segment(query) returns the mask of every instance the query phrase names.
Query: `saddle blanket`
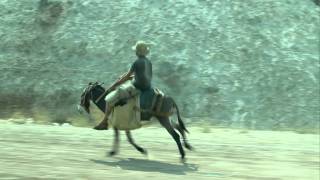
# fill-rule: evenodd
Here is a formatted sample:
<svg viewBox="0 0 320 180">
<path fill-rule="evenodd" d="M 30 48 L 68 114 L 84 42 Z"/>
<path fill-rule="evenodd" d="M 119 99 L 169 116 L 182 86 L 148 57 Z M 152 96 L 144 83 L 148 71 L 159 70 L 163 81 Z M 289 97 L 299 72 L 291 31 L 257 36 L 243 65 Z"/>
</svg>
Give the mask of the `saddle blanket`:
<svg viewBox="0 0 320 180">
<path fill-rule="evenodd" d="M 147 118 L 145 113 L 142 113 L 136 109 L 148 109 L 152 106 L 154 98 L 156 94 L 155 90 L 152 88 L 149 90 L 141 92 L 135 88 L 130 80 L 122 85 L 116 90 L 108 95 L 105 99 L 108 102 L 114 104 L 121 99 L 130 97 L 125 104 L 121 106 L 119 105 L 114 107 L 112 114 L 111 112 L 111 117 L 108 122 L 114 127 L 120 130 L 132 130 L 137 129 L 143 126 L 143 125 L 147 125 L 151 123 L 150 119 Z M 157 92 L 163 96 L 163 92 L 157 89 Z"/>
<path fill-rule="evenodd" d="M 129 99 L 126 104 L 122 106 L 118 106 L 114 107 L 113 111 L 109 120 L 110 124 L 114 127 L 120 130 L 132 130 L 140 128 L 142 126 L 141 121 L 140 112 L 136 111 L 135 108 L 135 107 L 139 107 L 140 102 L 139 101 L 139 96 L 135 96 L 135 97 Z"/>
</svg>

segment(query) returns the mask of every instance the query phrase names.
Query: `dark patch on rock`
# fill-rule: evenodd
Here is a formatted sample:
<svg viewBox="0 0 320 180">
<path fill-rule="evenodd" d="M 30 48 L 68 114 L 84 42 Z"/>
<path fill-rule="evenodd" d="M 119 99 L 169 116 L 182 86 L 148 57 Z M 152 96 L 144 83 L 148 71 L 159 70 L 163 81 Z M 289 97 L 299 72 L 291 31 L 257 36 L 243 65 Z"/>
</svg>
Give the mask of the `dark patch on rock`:
<svg viewBox="0 0 320 180">
<path fill-rule="evenodd" d="M 20 112 L 25 115 L 30 116 L 31 114 L 31 110 L 35 101 L 36 96 L 32 91 L 28 90 L 25 91 L 29 93 L 21 94 L 17 93 L 19 92 L 7 94 L 0 93 L 0 116 L 3 118 L 10 118 L 12 114 L 16 112 Z"/>
<path fill-rule="evenodd" d="M 218 87 L 206 87 L 205 89 L 208 94 L 214 94 L 219 92 L 220 90 L 220 88 Z"/>
<path fill-rule="evenodd" d="M 39 3 L 38 9 L 40 13 L 38 19 L 41 26 L 48 26 L 56 24 L 59 18 L 63 12 L 64 11 L 63 4 L 62 2 L 56 1 L 49 2 L 48 0 L 40 0 Z"/>
<path fill-rule="evenodd" d="M 312 0 L 316 5 L 320 6 L 320 0 Z"/>
</svg>

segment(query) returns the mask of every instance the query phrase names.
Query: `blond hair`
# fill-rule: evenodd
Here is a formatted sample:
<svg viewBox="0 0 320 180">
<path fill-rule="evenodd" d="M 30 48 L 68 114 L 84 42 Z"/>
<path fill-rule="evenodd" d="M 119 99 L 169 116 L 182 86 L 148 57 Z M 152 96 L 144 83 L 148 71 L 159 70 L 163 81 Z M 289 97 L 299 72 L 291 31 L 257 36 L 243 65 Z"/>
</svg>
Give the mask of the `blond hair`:
<svg viewBox="0 0 320 180">
<path fill-rule="evenodd" d="M 135 45 L 132 48 L 136 53 L 137 56 L 146 56 L 149 52 L 149 48 L 147 43 L 143 41 L 137 41 Z"/>
</svg>

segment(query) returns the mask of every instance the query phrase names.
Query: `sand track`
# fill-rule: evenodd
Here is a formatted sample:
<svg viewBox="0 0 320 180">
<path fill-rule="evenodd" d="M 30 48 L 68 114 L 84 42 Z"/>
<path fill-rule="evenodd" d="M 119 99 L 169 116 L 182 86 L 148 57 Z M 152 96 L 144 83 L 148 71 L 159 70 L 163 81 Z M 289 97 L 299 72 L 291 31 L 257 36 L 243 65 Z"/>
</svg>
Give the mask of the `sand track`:
<svg viewBox="0 0 320 180">
<path fill-rule="evenodd" d="M 133 131 L 133 137 L 138 144 L 147 149 L 149 153 L 148 157 L 142 155 L 126 142 L 124 133 L 121 134 L 120 154 L 115 157 L 107 157 L 105 153 L 111 149 L 113 131 L 95 131 L 88 128 L 52 126 L 28 124 L 20 125 L 8 123 L 0 123 L 0 179 L 134 179 L 144 179 L 148 178 L 159 179 L 240 179 L 275 180 L 286 179 L 319 180 L 319 135 L 298 134 L 292 132 L 246 131 L 226 129 L 211 129 L 211 133 L 203 133 L 200 127 L 190 127 L 191 134 L 189 135 L 190 143 L 195 147 L 195 151 L 187 151 L 187 164 L 180 163 L 177 147 L 165 130 L 158 127 L 150 127 Z"/>
</svg>

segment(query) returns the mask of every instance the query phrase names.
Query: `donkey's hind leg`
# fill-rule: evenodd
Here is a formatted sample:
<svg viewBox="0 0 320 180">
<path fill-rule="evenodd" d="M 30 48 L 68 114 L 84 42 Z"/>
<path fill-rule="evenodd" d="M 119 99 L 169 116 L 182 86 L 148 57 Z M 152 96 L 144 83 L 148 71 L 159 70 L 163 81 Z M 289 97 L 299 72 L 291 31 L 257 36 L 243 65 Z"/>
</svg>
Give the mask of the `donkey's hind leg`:
<svg viewBox="0 0 320 180">
<path fill-rule="evenodd" d="M 119 153 L 119 137 L 120 139 L 119 134 L 119 130 L 116 128 L 114 128 L 114 140 L 112 149 L 109 153 L 109 156 L 113 156 Z"/>
<path fill-rule="evenodd" d="M 193 148 L 189 143 L 186 137 L 185 131 L 179 126 L 179 124 L 172 122 L 174 128 L 178 130 L 181 135 L 183 139 L 183 143 L 186 149 L 187 148 L 189 150 L 193 150 Z"/>
<path fill-rule="evenodd" d="M 131 132 L 128 130 L 124 131 L 126 132 L 127 140 L 128 138 L 129 143 L 135 147 L 139 152 L 145 155 L 147 155 L 147 151 L 143 148 L 137 145 L 134 141 L 131 135 Z"/>
<path fill-rule="evenodd" d="M 175 141 L 178 147 L 181 157 L 182 161 L 184 159 L 185 155 L 185 153 L 180 141 L 180 137 L 178 133 L 176 132 L 172 126 L 168 117 L 157 117 L 161 125 L 166 128 L 166 129 L 173 138 Z"/>
</svg>

